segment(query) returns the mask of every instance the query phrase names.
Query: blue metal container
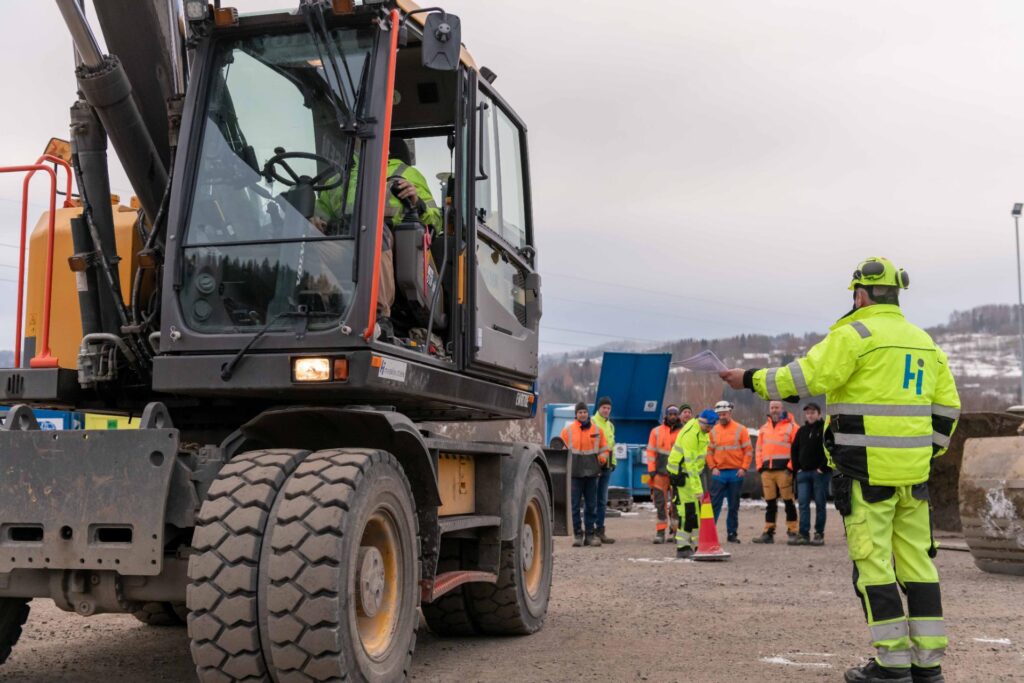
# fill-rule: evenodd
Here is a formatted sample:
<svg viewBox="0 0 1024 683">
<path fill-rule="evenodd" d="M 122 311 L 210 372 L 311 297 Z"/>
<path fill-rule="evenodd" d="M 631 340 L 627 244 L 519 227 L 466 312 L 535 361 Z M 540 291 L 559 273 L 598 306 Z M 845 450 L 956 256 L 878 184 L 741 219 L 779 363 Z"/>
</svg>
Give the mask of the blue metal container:
<svg viewBox="0 0 1024 683">
<path fill-rule="evenodd" d="M 39 425 L 41 430 L 57 430 L 80 429 L 84 429 L 84 417 L 82 413 L 75 412 L 35 409 L 33 412 Z M 0 409 L 0 425 L 5 419 L 10 407 L 2 406 Z"/>
<path fill-rule="evenodd" d="M 617 453 L 618 466 L 611 476 L 610 485 L 629 489 L 633 495 L 649 496 L 644 459 L 644 453 L 651 429 L 657 425 L 662 416 L 662 401 L 667 383 L 671 354 L 655 354 L 606 352 L 603 357 L 602 366 L 596 398 L 608 396 L 612 401 L 611 419 L 615 426 L 616 443 L 626 446 L 624 454 L 620 448 Z M 548 445 L 574 417 L 574 404 L 547 404 L 545 408 L 545 441 Z"/>
</svg>

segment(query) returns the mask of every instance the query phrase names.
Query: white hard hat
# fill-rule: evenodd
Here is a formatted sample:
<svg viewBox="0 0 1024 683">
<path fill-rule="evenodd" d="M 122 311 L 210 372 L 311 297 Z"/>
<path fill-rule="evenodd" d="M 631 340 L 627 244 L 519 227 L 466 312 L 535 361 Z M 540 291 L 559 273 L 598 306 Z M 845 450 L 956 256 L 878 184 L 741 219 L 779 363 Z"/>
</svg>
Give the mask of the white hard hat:
<svg viewBox="0 0 1024 683">
<path fill-rule="evenodd" d="M 718 402 L 715 406 L 714 410 L 719 413 L 732 411 L 734 407 L 732 403 L 723 400 Z"/>
</svg>

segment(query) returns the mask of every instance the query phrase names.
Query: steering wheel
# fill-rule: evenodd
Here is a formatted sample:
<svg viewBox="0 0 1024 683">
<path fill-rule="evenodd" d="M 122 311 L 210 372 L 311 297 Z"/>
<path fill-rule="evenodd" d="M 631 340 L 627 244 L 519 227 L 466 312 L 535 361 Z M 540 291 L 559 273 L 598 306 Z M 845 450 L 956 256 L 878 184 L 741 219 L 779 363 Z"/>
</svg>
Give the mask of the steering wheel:
<svg viewBox="0 0 1024 683">
<path fill-rule="evenodd" d="M 277 148 L 274 156 L 268 159 L 264 166 L 263 175 L 269 180 L 277 181 L 288 187 L 293 187 L 299 185 L 307 185 L 315 192 L 321 192 L 339 187 L 343 181 L 342 175 L 343 169 L 339 164 L 320 155 L 306 152 L 286 152 L 281 148 Z M 295 172 L 287 162 L 288 159 L 301 159 L 312 160 L 322 164 L 327 167 L 314 177 L 301 176 Z M 274 169 L 279 166 L 286 172 L 288 177 L 283 177 Z M 326 181 L 334 175 L 334 180 Z"/>
</svg>

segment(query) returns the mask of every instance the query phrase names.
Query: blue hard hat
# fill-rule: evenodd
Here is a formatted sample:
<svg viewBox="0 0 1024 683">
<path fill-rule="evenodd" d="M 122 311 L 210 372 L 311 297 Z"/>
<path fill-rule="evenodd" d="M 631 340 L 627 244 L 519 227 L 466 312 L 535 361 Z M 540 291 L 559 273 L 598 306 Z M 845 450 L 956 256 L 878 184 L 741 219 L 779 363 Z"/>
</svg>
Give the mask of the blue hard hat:
<svg viewBox="0 0 1024 683">
<path fill-rule="evenodd" d="M 706 409 L 700 413 L 698 417 L 703 420 L 710 425 L 715 425 L 719 419 L 717 414 L 714 410 L 710 409 Z"/>
</svg>

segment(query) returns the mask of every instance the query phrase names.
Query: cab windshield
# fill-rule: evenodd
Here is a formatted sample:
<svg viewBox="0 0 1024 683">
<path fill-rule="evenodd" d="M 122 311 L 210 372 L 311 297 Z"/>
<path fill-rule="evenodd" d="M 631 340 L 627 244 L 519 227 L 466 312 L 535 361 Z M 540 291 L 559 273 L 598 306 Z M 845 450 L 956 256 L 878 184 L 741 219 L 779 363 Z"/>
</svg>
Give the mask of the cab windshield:
<svg viewBox="0 0 1024 683">
<path fill-rule="evenodd" d="M 351 202 L 334 201 L 342 208 L 327 221 L 316 215 L 316 202 L 354 196 L 357 179 L 351 163 L 357 152 L 350 125 L 358 112 L 374 36 L 370 29 L 331 30 L 327 43 L 308 33 L 252 37 L 220 43 L 214 58 L 194 188 L 183 245 L 183 279 L 179 296 L 185 318 L 193 329 L 206 332 L 241 332 L 276 323 L 286 326 L 289 314 L 308 311 L 311 328 L 336 325 L 353 297 L 354 239 L 350 226 Z"/>
</svg>

